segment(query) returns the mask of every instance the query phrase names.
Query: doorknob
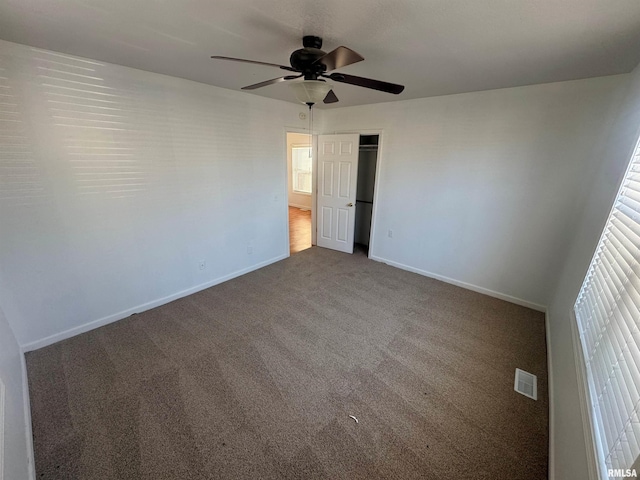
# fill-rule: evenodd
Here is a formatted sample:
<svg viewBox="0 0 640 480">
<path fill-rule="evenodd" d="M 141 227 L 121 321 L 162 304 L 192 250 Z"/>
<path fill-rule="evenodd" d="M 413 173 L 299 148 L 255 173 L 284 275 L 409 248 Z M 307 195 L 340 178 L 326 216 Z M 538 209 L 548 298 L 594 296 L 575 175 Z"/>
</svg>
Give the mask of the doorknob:
<svg viewBox="0 0 640 480">
<path fill-rule="evenodd" d="M 352 204 L 351 202 L 346 205 L 349 207 L 353 207 L 353 202 Z"/>
</svg>

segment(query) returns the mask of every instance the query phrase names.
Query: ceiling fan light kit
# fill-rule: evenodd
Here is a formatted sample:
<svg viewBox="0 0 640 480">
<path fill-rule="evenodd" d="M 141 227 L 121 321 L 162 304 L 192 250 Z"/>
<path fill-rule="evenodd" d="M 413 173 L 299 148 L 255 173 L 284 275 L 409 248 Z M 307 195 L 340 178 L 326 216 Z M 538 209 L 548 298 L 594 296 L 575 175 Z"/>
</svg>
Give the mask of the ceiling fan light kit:
<svg viewBox="0 0 640 480">
<path fill-rule="evenodd" d="M 310 106 L 323 101 L 333 87 L 328 83 L 321 80 L 303 80 L 305 81 L 291 83 L 290 86 L 299 102 Z"/>
<path fill-rule="evenodd" d="M 304 36 L 303 41 L 303 48 L 294 51 L 290 57 L 290 66 L 223 56 L 214 56 L 210 58 L 215 59 L 247 63 L 276 67 L 286 71 L 298 73 L 295 75 L 289 75 L 242 87 L 243 90 L 252 90 L 274 84 L 304 77 L 303 81 L 290 84 L 297 99 L 310 107 L 321 101 L 327 104 L 338 102 L 338 98 L 332 90 L 332 86 L 321 78 L 324 77 L 340 83 L 344 83 L 394 94 L 399 94 L 404 90 L 404 86 L 387 82 L 372 79 L 339 73 L 333 73 L 327 76 L 327 72 L 347 66 L 365 59 L 356 52 L 344 46 L 340 46 L 328 53 L 321 50 L 322 44 L 322 38 L 315 36 Z"/>
</svg>

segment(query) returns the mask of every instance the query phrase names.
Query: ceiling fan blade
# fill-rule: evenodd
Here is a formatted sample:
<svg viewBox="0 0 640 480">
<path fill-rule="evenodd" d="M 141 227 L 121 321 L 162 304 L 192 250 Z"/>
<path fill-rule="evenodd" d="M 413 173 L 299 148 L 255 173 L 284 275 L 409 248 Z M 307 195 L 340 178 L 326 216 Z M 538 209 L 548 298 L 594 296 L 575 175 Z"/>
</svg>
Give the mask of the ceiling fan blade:
<svg viewBox="0 0 640 480">
<path fill-rule="evenodd" d="M 325 104 L 329 104 L 338 102 L 339 101 L 333 90 L 330 90 L 327 94 L 323 101 Z"/>
<path fill-rule="evenodd" d="M 328 76 L 330 78 L 335 81 L 372 89 L 394 94 L 399 94 L 404 90 L 404 86 L 387 82 L 351 75 L 339 73 L 335 73 Z"/>
<path fill-rule="evenodd" d="M 365 58 L 356 52 L 344 46 L 340 46 L 316 60 L 313 64 L 319 63 L 326 66 L 325 71 L 330 71 L 362 61 Z"/>
<path fill-rule="evenodd" d="M 296 72 L 298 71 L 290 67 L 271 63 L 242 59 L 232 57 L 218 56 L 211 56 L 212 59 L 217 59 L 226 60 L 245 63 L 262 65 L 275 67 L 289 71 Z"/>
<path fill-rule="evenodd" d="M 240 88 L 243 90 L 252 90 L 274 84 L 293 79 L 294 78 L 299 78 L 299 76 L 288 76 L 284 77 L 280 77 L 265 81 L 251 85 Z"/>
</svg>

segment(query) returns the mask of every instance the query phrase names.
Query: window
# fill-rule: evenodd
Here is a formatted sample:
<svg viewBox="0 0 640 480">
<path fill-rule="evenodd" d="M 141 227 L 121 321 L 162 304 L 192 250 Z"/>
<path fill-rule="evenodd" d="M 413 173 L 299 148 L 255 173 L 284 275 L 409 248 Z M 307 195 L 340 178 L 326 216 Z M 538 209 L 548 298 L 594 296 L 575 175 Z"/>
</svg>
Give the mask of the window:
<svg viewBox="0 0 640 480">
<path fill-rule="evenodd" d="M 636 148 L 593 258 L 574 308 L 585 363 L 590 402 L 592 422 L 602 471 L 606 472 L 611 469 L 630 469 L 640 454 L 640 321 L 640 142 Z"/>
<path fill-rule="evenodd" d="M 294 192 L 299 193 L 312 194 L 312 158 L 310 152 L 310 148 L 307 144 L 303 146 L 292 146 L 292 188 Z"/>
</svg>

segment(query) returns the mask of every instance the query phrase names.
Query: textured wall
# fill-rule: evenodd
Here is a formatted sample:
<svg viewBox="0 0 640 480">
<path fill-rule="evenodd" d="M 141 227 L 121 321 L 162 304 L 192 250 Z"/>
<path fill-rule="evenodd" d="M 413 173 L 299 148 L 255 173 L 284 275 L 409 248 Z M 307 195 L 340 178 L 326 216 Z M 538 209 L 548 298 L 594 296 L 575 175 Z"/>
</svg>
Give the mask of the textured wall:
<svg viewBox="0 0 640 480">
<path fill-rule="evenodd" d="M 3 127 L 0 140 L 0 271 L 6 286 L 0 293 L 7 318 L 22 346 L 96 321 L 108 321 L 159 301 L 256 267 L 287 255 L 285 127 L 303 128 L 306 124 L 297 117 L 305 107 L 155 74 L 0 42 L 0 119 Z"/>
</svg>

